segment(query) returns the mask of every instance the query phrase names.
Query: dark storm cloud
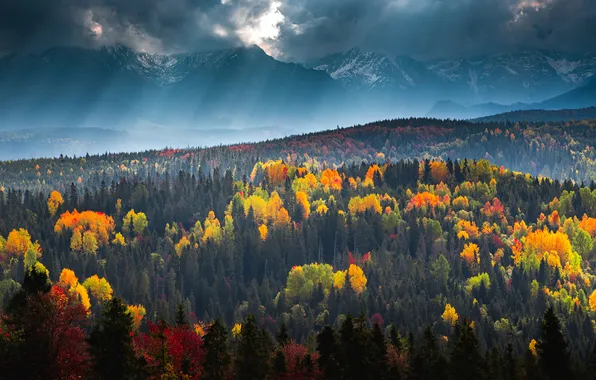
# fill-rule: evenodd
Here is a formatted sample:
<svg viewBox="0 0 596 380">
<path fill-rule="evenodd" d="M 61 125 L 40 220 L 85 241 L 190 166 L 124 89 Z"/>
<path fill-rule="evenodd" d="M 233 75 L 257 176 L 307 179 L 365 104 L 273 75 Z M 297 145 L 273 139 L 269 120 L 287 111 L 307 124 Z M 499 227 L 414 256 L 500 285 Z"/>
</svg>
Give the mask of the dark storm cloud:
<svg viewBox="0 0 596 380">
<path fill-rule="evenodd" d="M 341 0 L 331 1 L 302 0 L 301 5 L 290 4 L 281 9 L 289 19 L 299 20 L 299 26 L 284 24 L 282 36 L 283 52 L 291 57 L 316 56 L 329 51 L 341 51 L 353 46 L 358 46 L 365 50 L 374 50 L 428 57 L 437 57 L 499 53 L 534 48 L 564 50 L 583 52 L 596 50 L 596 1 L 590 0 L 514 0 L 370 0 L 365 2 L 357 0 Z"/>
<path fill-rule="evenodd" d="M 204 50 L 255 43 L 281 58 L 301 60 L 310 59 L 356 46 L 364 50 L 372 50 L 426 57 L 436 57 L 498 53 L 534 48 L 565 50 L 576 52 L 596 51 L 596 1 L 590 0 L 53 0 L 2 0 L 0 4 L 0 51 L 23 50 L 37 50 L 59 45 L 94 46 L 121 43 L 140 50 L 164 52 Z"/>
</svg>

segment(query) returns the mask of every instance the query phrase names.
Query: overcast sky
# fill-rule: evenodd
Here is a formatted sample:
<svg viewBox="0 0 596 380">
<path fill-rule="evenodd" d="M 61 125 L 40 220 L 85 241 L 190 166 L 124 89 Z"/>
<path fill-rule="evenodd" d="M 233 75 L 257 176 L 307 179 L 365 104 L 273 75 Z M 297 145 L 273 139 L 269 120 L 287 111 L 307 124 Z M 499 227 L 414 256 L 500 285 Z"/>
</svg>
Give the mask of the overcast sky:
<svg viewBox="0 0 596 380">
<path fill-rule="evenodd" d="M 425 58 L 451 57 L 503 53 L 536 48 L 583 53 L 596 51 L 596 0 L 0 0 L 0 52 L 21 51 L 37 51 L 57 46 L 74 46 L 91 47 L 116 44 L 122 44 L 140 51 L 167 53 L 208 50 L 255 44 L 279 59 L 303 61 L 355 47 L 368 51 L 379 51 Z"/>
</svg>

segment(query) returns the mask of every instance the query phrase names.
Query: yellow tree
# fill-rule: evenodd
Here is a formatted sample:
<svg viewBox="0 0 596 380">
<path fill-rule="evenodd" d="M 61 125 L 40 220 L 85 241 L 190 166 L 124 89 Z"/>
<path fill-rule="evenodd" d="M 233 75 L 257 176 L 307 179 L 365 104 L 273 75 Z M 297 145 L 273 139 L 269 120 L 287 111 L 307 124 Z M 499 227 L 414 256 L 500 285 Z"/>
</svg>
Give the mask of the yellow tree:
<svg viewBox="0 0 596 380">
<path fill-rule="evenodd" d="M 297 204 L 301 206 L 302 210 L 302 216 L 304 220 L 308 219 L 308 218 L 310 214 L 310 204 L 308 199 L 308 195 L 305 192 L 299 191 L 297 192 L 296 193 L 296 200 Z"/>
<path fill-rule="evenodd" d="M 344 288 L 346 280 L 346 277 L 347 271 L 336 271 L 334 275 L 334 288 L 340 290 Z"/>
<path fill-rule="evenodd" d="M 342 179 L 336 170 L 326 169 L 322 172 L 320 181 L 326 191 L 332 190 L 339 191 L 342 189 L 342 185 L 343 183 Z"/>
<path fill-rule="evenodd" d="M 364 197 L 358 196 L 351 198 L 348 204 L 348 208 L 349 212 L 353 215 L 363 214 L 368 211 L 380 214 L 382 213 L 382 209 L 379 198 L 378 194 L 370 194 Z"/>
<path fill-rule="evenodd" d="M 57 285 L 68 291 L 72 294 L 76 295 L 78 300 L 79 300 L 87 312 L 90 310 L 90 301 L 89 296 L 87 290 L 84 286 L 79 283 L 78 279 L 73 271 L 65 267 L 60 274 L 59 280 Z"/>
<path fill-rule="evenodd" d="M 453 307 L 448 303 L 447 303 L 445 307 L 444 311 L 442 315 L 442 319 L 447 323 L 449 323 L 451 326 L 455 326 L 459 318 L 455 308 Z"/>
<path fill-rule="evenodd" d="M 210 211 L 204 223 L 204 232 L 202 238 L 202 242 L 206 244 L 209 240 L 216 243 L 220 243 L 222 239 L 222 229 L 219 220 L 215 216 L 214 212 Z"/>
<path fill-rule="evenodd" d="M 135 330 L 139 328 L 143 318 L 146 314 L 146 310 L 143 305 L 128 305 L 127 308 L 127 313 L 132 317 L 133 321 L 133 325 Z"/>
<path fill-rule="evenodd" d="M 362 269 L 355 264 L 351 264 L 348 269 L 348 276 L 351 288 L 358 294 L 360 294 L 366 289 L 367 279 Z"/>
<path fill-rule="evenodd" d="M 271 221 L 272 225 L 275 227 L 280 227 L 288 225 L 290 223 L 290 219 L 288 211 L 283 207 L 283 203 L 278 193 L 274 191 L 272 192 L 266 207 L 266 213 L 267 219 Z"/>
<path fill-rule="evenodd" d="M 444 182 L 446 179 L 449 172 L 445 162 L 443 161 L 431 161 L 430 164 L 430 173 L 432 180 L 436 183 Z"/>
<path fill-rule="evenodd" d="M 596 311 L 596 290 L 595 290 L 590 294 L 589 299 L 589 306 L 592 311 Z"/>
<path fill-rule="evenodd" d="M 477 244 L 473 243 L 468 243 L 470 244 L 465 244 L 464 248 L 460 254 L 461 258 L 469 265 L 479 262 L 479 248 Z"/>
<path fill-rule="evenodd" d="M 63 198 L 60 192 L 56 191 L 52 191 L 48 199 L 47 203 L 48 209 L 50 213 L 51 216 L 55 216 L 56 213 L 58 209 L 64 202 Z"/>
<path fill-rule="evenodd" d="M 19 256 L 23 256 L 30 249 L 32 249 L 39 253 L 39 256 L 41 256 L 41 248 L 37 242 L 33 243 L 31 240 L 31 236 L 27 230 L 21 228 L 17 230 L 12 230 L 9 234 L 4 245 L 3 251 L 5 255 L 15 257 Z"/>
<path fill-rule="evenodd" d="M 121 233 L 116 233 L 114 239 L 112 240 L 112 244 L 116 246 L 125 246 L 126 244 L 124 237 Z"/>
<path fill-rule="evenodd" d="M 244 200 L 244 211 L 246 216 L 248 216 L 251 209 L 252 209 L 254 220 L 258 223 L 262 224 L 267 222 L 267 216 L 268 218 L 267 211 L 268 211 L 267 202 L 263 198 L 258 195 L 254 194 Z"/>
<path fill-rule="evenodd" d="M 175 251 L 177 256 L 180 257 L 186 248 L 190 246 L 191 243 L 190 243 L 189 239 L 185 236 L 183 236 L 175 246 Z"/>
<path fill-rule="evenodd" d="M 268 229 L 266 225 L 264 224 L 262 224 L 262 225 L 258 227 L 259 232 L 261 240 L 265 241 L 267 239 L 268 235 Z"/>
<path fill-rule="evenodd" d="M 136 235 L 142 235 L 144 231 L 148 226 L 148 221 L 146 215 L 142 212 L 136 213 L 134 209 L 131 209 L 125 216 L 123 219 L 123 230 L 126 234 L 130 234 L 132 230 Z"/>
<path fill-rule="evenodd" d="M 104 278 L 99 278 L 96 274 L 84 280 L 83 285 L 100 304 L 104 301 L 109 301 L 112 297 L 113 291 L 108 281 Z"/>
<path fill-rule="evenodd" d="M 92 232 L 89 231 L 85 231 L 82 238 L 82 251 L 86 254 L 94 254 L 97 252 L 98 248 L 98 244 L 97 240 Z"/>
</svg>

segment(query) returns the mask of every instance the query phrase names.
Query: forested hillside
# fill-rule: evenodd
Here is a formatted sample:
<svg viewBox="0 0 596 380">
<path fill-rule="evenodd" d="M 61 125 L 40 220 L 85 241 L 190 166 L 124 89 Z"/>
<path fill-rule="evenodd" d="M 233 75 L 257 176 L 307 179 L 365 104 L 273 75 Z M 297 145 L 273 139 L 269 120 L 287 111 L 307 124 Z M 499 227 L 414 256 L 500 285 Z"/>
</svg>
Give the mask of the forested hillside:
<svg viewBox="0 0 596 380">
<path fill-rule="evenodd" d="M 103 180 L 107 185 L 123 176 L 140 180 L 166 174 L 174 175 L 181 170 L 196 176 L 201 172 L 205 177 L 216 168 L 223 174 L 228 168 L 238 175 L 249 173 L 258 161 L 283 159 L 287 163 L 337 166 L 376 162 L 380 164 L 415 159 L 487 159 L 493 164 L 517 171 L 562 180 L 570 179 L 588 184 L 596 178 L 596 124 L 593 119 L 555 123 L 482 123 L 429 119 L 399 119 L 381 121 L 365 125 L 307 134 L 252 144 L 240 144 L 200 149 L 168 149 L 129 153 L 111 153 L 75 158 L 20 160 L 0 162 L 0 187 L 35 191 L 68 190 L 68 185 L 79 181 L 87 187 L 98 188 Z"/>
<path fill-rule="evenodd" d="M 0 378 L 136 378 L 343 379 L 382 378 L 521 379 L 585 376 L 592 371 L 596 312 L 596 276 L 591 268 L 596 263 L 596 186 L 579 185 L 594 179 L 594 124 L 586 121 L 559 125 L 500 125 L 414 119 L 391 121 L 261 143 L 192 150 L 168 150 L 126 154 L 5 162 L 0 164 L 0 305 L 4 315 L 0 323 Z M 521 171 L 573 179 L 564 181 L 534 177 Z"/>
</svg>

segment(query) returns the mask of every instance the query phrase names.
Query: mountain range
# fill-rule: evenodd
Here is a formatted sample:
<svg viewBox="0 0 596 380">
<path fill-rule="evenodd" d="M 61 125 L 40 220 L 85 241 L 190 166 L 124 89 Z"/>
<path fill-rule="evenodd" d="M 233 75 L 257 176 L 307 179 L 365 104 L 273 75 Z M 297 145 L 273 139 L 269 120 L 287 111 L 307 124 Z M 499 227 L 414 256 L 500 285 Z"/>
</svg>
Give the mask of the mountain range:
<svg viewBox="0 0 596 380">
<path fill-rule="evenodd" d="M 500 122 L 560 122 L 596 119 L 596 107 L 585 107 L 587 108 L 573 109 L 541 110 L 521 110 L 502 113 L 474 119 L 472 121 L 481 123 Z"/>
<path fill-rule="evenodd" d="M 10 54 L 0 58 L 0 129 L 69 127 L 126 128 L 143 125 L 189 128 L 288 126 L 307 128 L 359 122 L 374 118 L 427 115 L 446 117 L 476 117 L 544 104 L 544 108 L 574 108 L 595 105 L 590 79 L 596 72 L 596 55 L 569 55 L 557 52 L 533 51 L 507 55 L 426 62 L 409 57 L 352 50 L 306 63 L 281 62 L 269 56 L 257 46 L 206 52 L 167 55 L 138 52 L 122 46 L 95 49 L 55 48 L 36 54 Z M 490 102 L 514 105 L 503 106 Z"/>
<path fill-rule="evenodd" d="M 543 111 L 542 120 L 550 120 L 552 113 L 547 115 L 546 111 L 559 110 L 567 110 L 588 108 L 596 105 L 596 78 L 593 78 L 586 84 L 567 92 L 541 102 L 533 103 L 519 103 L 511 104 L 483 103 L 470 106 L 466 106 L 450 101 L 445 101 L 437 102 L 426 116 L 437 118 L 448 118 L 467 119 L 480 118 L 492 115 L 502 117 L 520 111 L 534 110 L 538 112 Z M 532 118 L 537 121 L 536 114 Z"/>
<path fill-rule="evenodd" d="M 58 127 L 83 125 L 96 127 L 127 126 L 141 121 L 162 125 L 186 127 L 201 125 L 209 127 L 239 124 L 252 126 L 291 121 L 295 119 L 307 120 L 316 114 L 335 111 L 328 99 L 334 99 L 344 92 L 343 87 L 323 72 L 305 68 L 301 65 L 276 61 L 256 46 L 211 52 L 169 55 L 138 53 L 121 46 L 90 50 L 75 48 L 56 48 L 37 55 L 9 55 L 0 59 L 0 124 L 6 128 L 37 126 Z"/>
<path fill-rule="evenodd" d="M 509 104 L 519 102 L 540 102 L 586 84 L 596 72 L 596 55 L 591 54 L 577 55 L 566 54 L 558 52 L 533 50 L 514 54 L 422 62 L 407 56 L 400 56 L 369 52 L 362 52 L 357 49 L 353 49 L 345 53 L 332 55 L 308 64 L 309 67 L 327 72 L 331 77 L 343 83 L 346 87 L 369 91 L 420 93 L 438 100 L 449 100 L 466 104 L 493 102 Z"/>
</svg>

